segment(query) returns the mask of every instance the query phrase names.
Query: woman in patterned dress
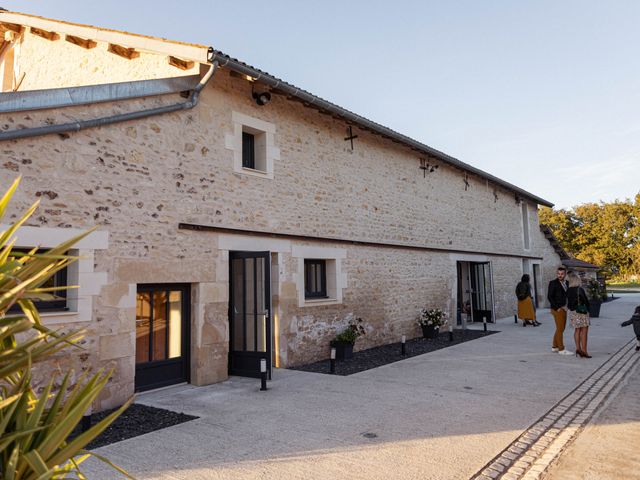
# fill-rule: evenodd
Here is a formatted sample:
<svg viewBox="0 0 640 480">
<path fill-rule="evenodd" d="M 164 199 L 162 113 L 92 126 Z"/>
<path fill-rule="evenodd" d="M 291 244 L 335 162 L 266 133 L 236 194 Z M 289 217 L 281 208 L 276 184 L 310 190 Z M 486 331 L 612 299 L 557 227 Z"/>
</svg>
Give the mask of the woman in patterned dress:
<svg viewBox="0 0 640 480">
<path fill-rule="evenodd" d="M 577 274 L 572 272 L 568 276 L 567 302 L 570 323 L 574 329 L 574 337 L 576 348 L 576 355 L 585 358 L 592 358 L 587 352 L 587 339 L 590 322 L 588 313 L 589 309 L 589 301 L 585 291 L 581 285 L 582 283 L 580 278 Z"/>
</svg>

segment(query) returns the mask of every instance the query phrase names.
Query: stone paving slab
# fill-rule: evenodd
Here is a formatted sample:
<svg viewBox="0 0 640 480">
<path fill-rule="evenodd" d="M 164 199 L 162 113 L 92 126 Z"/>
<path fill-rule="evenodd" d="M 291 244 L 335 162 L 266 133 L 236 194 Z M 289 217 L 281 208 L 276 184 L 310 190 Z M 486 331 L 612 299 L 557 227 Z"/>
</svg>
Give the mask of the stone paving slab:
<svg viewBox="0 0 640 480">
<path fill-rule="evenodd" d="M 257 380 L 234 377 L 227 382 L 206 387 L 180 386 L 141 395 L 138 402 L 199 416 L 197 420 L 112 445 L 97 450 L 142 479 L 327 479 L 332 478 L 369 479 L 467 479 L 488 468 L 486 463 L 506 451 L 519 458 L 512 466 L 522 471 L 492 470 L 509 478 L 525 478 L 539 469 L 537 456 L 510 451 L 509 447 L 532 450 L 536 441 L 550 431 L 561 437 L 563 429 L 579 430 L 580 421 L 589 419 L 589 402 L 578 404 L 586 393 L 598 397 L 598 382 L 591 380 L 595 371 L 608 362 L 630 339 L 629 331 L 618 326 L 640 300 L 637 294 L 603 305 L 601 318 L 592 320 L 589 349 L 593 359 L 556 355 L 549 350 L 554 326 L 548 311 L 538 312 L 542 327 L 529 328 L 513 325 L 513 318 L 500 320 L 497 334 L 345 377 L 277 370 L 267 392 L 260 392 Z M 92 461 L 86 469 L 92 478 L 116 479 L 114 472 Z M 533 432 L 524 433 L 556 405 L 560 408 Z M 556 429 L 553 423 L 566 417 L 569 426 Z M 541 458 L 553 446 L 553 442 L 538 450 Z M 571 345 L 571 329 L 564 334 L 567 345 Z"/>
<path fill-rule="evenodd" d="M 624 377 L 628 373 L 638 364 L 640 357 L 635 351 L 635 341 L 629 341 L 614 355 L 568 395 L 523 433 L 521 437 L 478 472 L 474 479 L 483 480 L 490 478 L 541 479 L 551 464 L 571 441 L 603 402 L 615 389 Z M 516 455 L 512 450 L 516 443 L 530 440 L 535 442 Z"/>
<path fill-rule="evenodd" d="M 640 370 L 638 362 L 632 370 L 606 400 L 604 405 L 595 412 L 594 416 L 574 440 L 568 445 L 545 472 L 543 478 L 563 480 L 631 480 L 640 478 L 640 453 L 638 449 L 640 442 Z"/>
</svg>

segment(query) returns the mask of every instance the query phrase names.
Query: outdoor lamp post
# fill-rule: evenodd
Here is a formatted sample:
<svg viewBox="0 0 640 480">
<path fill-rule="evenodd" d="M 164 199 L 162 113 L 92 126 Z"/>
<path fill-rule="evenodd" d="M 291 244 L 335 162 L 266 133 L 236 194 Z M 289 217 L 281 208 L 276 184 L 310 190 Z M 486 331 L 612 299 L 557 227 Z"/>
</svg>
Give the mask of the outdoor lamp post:
<svg viewBox="0 0 640 480">
<path fill-rule="evenodd" d="M 260 359 L 260 366 L 261 382 L 261 386 L 260 390 L 262 391 L 266 391 L 267 389 L 267 362 L 265 358 L 261 358 L 263 359 Z"/>
<path fill-rule="evenodd" d="M 335 346 L 331 348 L 330 357 L 330 372 L 331 374 L 335 374 L 336 351 L 336 350 Z"/>
</svg>

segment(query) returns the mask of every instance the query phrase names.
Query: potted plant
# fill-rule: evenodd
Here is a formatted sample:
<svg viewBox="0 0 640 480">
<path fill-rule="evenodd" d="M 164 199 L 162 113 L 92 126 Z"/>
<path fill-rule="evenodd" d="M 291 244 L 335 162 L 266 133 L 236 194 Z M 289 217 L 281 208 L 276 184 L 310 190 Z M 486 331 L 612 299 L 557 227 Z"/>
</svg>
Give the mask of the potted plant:
<svg viewBox="0 0 640 480">
<path fill-rule="evenodd" d="M 603 289 L 600 283 L 596 279 L 591 279 L 587 285 L 587 294 L 589 297 L 589 302 L 590 306 L 589 311 L 589 316 L 593 318 L 599 317 L 601 305 L 602 303 Z"/>
<path fill-rule="evenodd" d="M 436 338 L 439 332 L 439 328 L 445 324 L 446 314 L 445 312 L 438 308 L 426 309 L 428 308 L 422 308 L 417 321 L 422 330 L 424 338 Z"/>
<path fill-rule="evenodd" d="M 352 358 L 354 345 L 357 338 L 366 334 L 365 330 L 362 324 L 363 322 L 362 318 L 357 317 L 354 319 L 350 320 L 348 326 L 338 333 L 334 339 L 330 342 L 330 346 L 336 348 L 336 360 L 343 360 Z"/>
</svg>

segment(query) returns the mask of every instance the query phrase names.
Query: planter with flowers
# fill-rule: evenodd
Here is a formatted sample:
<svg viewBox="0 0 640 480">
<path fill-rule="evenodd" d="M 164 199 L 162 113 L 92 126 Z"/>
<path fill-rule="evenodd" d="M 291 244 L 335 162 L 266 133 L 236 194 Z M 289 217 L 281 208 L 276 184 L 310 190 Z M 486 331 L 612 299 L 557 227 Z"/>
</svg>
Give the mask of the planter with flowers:
<svg viewBox="0 0 640 480">
<path fill-rule="evenodd" d="M 603 296 L 606 295 L 605 291 L 601 284 L 596 279 L 591 279 L 587 285 L 587 294 L 589 298 L 590 309 L 589 310 L 589 316 L 593 318 L 599 318 L 600 310 Z"/>
<path fill-rule="evenodd" d="M 342 360 L 351 359 L 353 355 L 353 348 L 357 338 L 366 334 L 365 330 L 362 324 L 363 320 L 358 317 L 349 322 L 348 326 L 339 333 L 336 336 L 330 343 L 330 346 L 336 348 L 336 360 Z"/>
<path fill-rule="evenodd" d="M 439 332 L 439 328 L 446 323 L 446 313 L 438 308 L 427 309 L 423 308 L 420 312 L 417 322 L 421 328 L 423 333 L 423 338 L 432 339 L 437 337 Z"/>
</svg>

